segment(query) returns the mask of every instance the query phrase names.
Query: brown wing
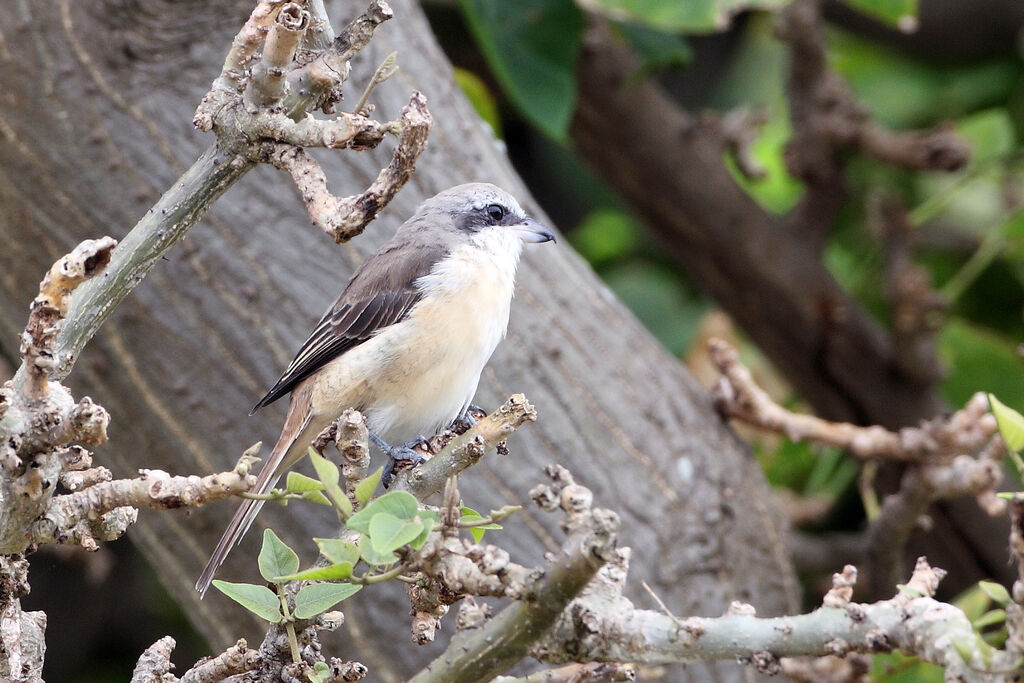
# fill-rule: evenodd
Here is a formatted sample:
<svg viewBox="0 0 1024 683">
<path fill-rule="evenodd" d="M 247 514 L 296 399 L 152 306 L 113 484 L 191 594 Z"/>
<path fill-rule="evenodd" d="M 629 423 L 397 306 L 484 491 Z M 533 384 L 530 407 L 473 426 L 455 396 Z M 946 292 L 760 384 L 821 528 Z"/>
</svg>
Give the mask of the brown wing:
<svg viewBox="0 0 1024 683">
<path fill-rule="evenodd" d="M 421 296 L 415 285 L 416 280 L 427 273 L 447 253 L 435 244 L 397 242 L 393 240 L 361 266 L 333 306 L 322 318 L 275 385 L 255 406 L 250 414 L 290 392 L 296 384 L 335 358 L 369 339 L 378 331 L 403 320 Z"/>
</svg>

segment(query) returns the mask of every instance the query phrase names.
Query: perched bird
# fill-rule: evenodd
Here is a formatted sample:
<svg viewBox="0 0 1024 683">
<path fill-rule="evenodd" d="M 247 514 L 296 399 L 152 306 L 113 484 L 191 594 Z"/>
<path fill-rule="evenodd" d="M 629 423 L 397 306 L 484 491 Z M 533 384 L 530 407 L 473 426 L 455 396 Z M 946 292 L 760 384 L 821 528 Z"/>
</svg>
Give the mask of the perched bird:
<svg viewBox="0 0 1024 683">
<path fill-rule="evenodd" d="M 422 460 L 412 448 L 420 438 L 396 446 L 388 445 L 435 432 L 460 417 L 464 419 L 485 365 L 506 331 L 521 245 L 555 240 L 551 231 L 525 215 L 515 198 L 492 184 L 470 183 L 450 188 L 425 201 L 393 237 L 364 262 L 318 324 L 272 389 L 257 403 L 252 412 L 291 392 L 291 401 L 280 437 L 258 477 L 254 492 L 266 494 L 283 474 L 306 454 L 312 440 L 347 408 L 356 408 L 364 414 L 372 439 L 388 456 L 388 479 L 396 460 Z M 197 582 L 196 589 L 205 594 L 219 565 L 252 523 L 263 502 L 246 499 L 234 515 Z"/>
</svg>

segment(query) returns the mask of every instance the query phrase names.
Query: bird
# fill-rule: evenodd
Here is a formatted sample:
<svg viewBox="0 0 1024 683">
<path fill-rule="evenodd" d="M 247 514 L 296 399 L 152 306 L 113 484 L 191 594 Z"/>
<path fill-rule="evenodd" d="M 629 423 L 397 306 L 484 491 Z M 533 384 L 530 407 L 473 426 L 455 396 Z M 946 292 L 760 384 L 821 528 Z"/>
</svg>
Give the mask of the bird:
<svg viewBox="0 0 1024 683">
<path fill-rule="evenodd" d="M 556 240 L 551 230 L 526 215 L 514 197 L 491 183 L 466 183 L 447 189 L 424 201 L 398 231 L 358 268 L 349 282 L 313 330 L 276 383 L 255 406 L 249 415 L 289 393 L 291 399 L 280 437 L 257 477 L 253 493 L 267 493 L 281 476 L 307 453 L 312 440 L 348 407 L 364 414 L 371 440 L 387 454 L 385 486 L 397 460 L 423 461 L 412 446 L 457 419 L 466 420 L 484 366 L 506 333 L 519 258 L 524 243 L 541 243 Z M 248 529 L 264 501 L 245 499 L 231 520 L 195 585 L 203 596 L 227 555 Z"/>
</svg>

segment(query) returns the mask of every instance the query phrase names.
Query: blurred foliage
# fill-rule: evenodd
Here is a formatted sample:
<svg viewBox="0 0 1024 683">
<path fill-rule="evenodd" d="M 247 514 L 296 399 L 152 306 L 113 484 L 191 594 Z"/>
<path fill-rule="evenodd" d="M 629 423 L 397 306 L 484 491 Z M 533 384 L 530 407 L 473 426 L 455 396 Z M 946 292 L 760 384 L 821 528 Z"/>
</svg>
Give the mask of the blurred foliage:
<svg viewBox="0 0 1024 683">
<path fill-rule="evenodd" d="M 511 2 L 492 2 L 488 0 L 462 0 L 461 4 L 469 27 L 495 75 L 510 98 L 525 116 L 545 134 L 556 140 L 564 140 L 568 123 L 575 102 L 574 67 L 580 45 L 583 26 L 582 16 L 571 0 L 515 0 Z"/>
<path fill-rule="evenodd" d="M 890 35 L 884 42 L 855 32 L 855 25 L 827 25 L 827 65 L 845 79 L 877 122 L 898 130 L 953 124 L 974 150 L 970 165 L 956 173 L 914 172 L 851 154 L 845 155 L 849 198 L 838 218 L 824 252 L 825 263 L 838 282 L 885 325 L 889 315 L 885 289 L 885 254 L 871 221 L 871 206 L 884 197 L 901 199 L 917 232 L 916 259 L 950 303 L 936 341 L 947 373 L 940 389 L 952 406 L 962 405 L 976 391 L 991 391 L 1016 410 L 1024 410 L 1024 362 L 1016 347 L 1024 338 L 1024 52 L 1018 46 L 971 60 L 924 58 Z M 604 15 L 642 63 L 635 78 L 657 77 L 692 112 L 710 106 L 720 111 L 743 107 L 763 110 L 766 118 L 750 151 L 767 173 L 761 181 L 742 177 L 731 158 L 724 159 L 737 183 L 765 209 L 782 216 L 798 202 L 804 186 L 786 170 L 785 151 L 791 131 L 785 85 L 788 51 L 774 36 L 774 9 L 786 0 L 576 0 L 508 0 L 483 19 L 485 0 L 461 4 L 478 45 L 515 112 L 503 109 L 505 117 L 523 116 L 563 148 L 575 89 L 572 73 L 585 11 Z M 610 195 L 567 226 L 571 243 L 669 350 L 680 356 L 702 340 L 697 329 L 714 305 L 699 294 L 646 232 Z M 774 439 L 756 443 L 757 455 L 771 482 L 805 496 L 851 497 L 860 467 L 834 450 Z M 917 28 L 918 0 L 846 0 L 846 6 L 904 32 Z M 941 671 L 895 655 L 876 659 L 877 681 L 941 680 Z M 557 80 L 557 88 L 541 81 L 529 99 L 517 90 L 536 78 L 528 59 L 523 74 L 515 60 L 523 53 L 558 56 L 547 79 Z M 562 194 L 571 195 L 581 181 L 566 163 L 562 179 L 545 176 L 545 184 L 562 185 Z M 525 26 L 557 17 L 561 29 L 535 32 L 523 43 Z M 795 402 L 783 389 L 776 400 Z M 535 99 L 559 98 L 537 107 Z"/>
</svg>

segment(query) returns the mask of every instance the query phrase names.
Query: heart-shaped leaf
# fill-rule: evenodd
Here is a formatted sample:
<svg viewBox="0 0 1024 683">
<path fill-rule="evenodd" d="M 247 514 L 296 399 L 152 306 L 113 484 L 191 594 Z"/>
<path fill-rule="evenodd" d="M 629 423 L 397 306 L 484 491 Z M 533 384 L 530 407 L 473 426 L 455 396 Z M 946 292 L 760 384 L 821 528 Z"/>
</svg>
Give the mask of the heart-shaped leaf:
<svg viewBox="0 0 1024 683">
<path fill-rule="evenodd" d="M 263 543 L 258 558 L 258 565 L 262 577 L 268 581 L 273 581 L 275 577 L 295 573 L 299 567 L 299 559 L 296 553 L 279 538 L 272 529 L 268 528 L 264 531 Z"/>
<path fill-rule="evenodd" d="M 346 525 L 351 529 L 364 533 L 368 533 L 371 519 L 378 513 L 387 513 L 403 520 L 411 520 L 416 517 L 419 510 L 419 504 L 415 497 L 406 492 L 394 491 L 379 497 L 357 513 L 348 518 Z"/>
<path fill-rule="evenodd" d="M 317 491 L 321 490 L 325 487 L 320 481 L 297 472 L 288 472 L 286 482 L 286 490 L 293 493 L 302 493 L 310 491 Z"/>
<path fill-rule="evenodd" d="M 348 562 L 355 564 L 360 557 L 359 550 L 357 545 L 340 539 L 332 538 L 313 538 L 320 550 L 321 554 L 333 563 Z"/>
<path fill-rule="evenodd" d="M 278 577 L 274 578 L 276 583 L 298 580 L 328 580 L 345 579 L 352 575 L 353 567 L 353 563 L 349 562 L 339 562 L 326 567 L 316 567 L 293 574 Z"/>
<path fill-rule="evenodd" d="M 395 550 L 413 541 L 422 533 L 423 525 L 419 517 L 411 520 L 403 520 L 388 513 L 382 513 L 375 514 L 369 524 L 369 534 L 375 550 L 381 553 L 387 553 Z"/>
<path fill-rule="evenodd" d="M 355 497 L 361 506 L 365 506 L 372 496 L 382 476 L 383 467 L 379 467 L 376 471 L 368 476 L 357 484 L 355 490 Z"/>
<path fill-rule="evenodd" d="M 280 609 L 280 601 L 277 595 L 267 587 L 244 583 L 232 583 L 220 580 L 213 580 L 212 585 L 224 594 L 261 618 L 273 623 L 279 623 L 283 618 Z"/>
<path fill-rule="evenodd" d="M 299 590 L 295 598 L 294 617 L 301 619 L 308 619 L 329 609 L 339 602 L 357 593 L 363 586 L 346 583 L 320 583 L 308 585 Z"/>
</svg>

